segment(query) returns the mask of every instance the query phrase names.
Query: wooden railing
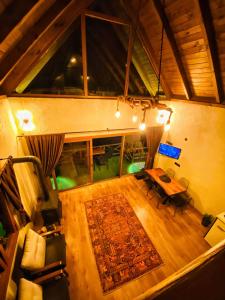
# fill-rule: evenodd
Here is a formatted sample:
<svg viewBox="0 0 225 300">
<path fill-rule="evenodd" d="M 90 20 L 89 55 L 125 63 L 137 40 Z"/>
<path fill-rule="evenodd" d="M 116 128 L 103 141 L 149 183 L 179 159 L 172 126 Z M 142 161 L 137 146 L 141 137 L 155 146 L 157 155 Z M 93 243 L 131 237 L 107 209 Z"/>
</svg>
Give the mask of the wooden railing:
<svg viewBox="0 0 225 300">
<path fill-rule="evenodd" d="M 207 251 L 178 271 L 137 297 L 136 300 L 142 300 L 146 299 L 151 300 L 171 300 L 190 299 L 194 300 L 205 299 L 210 300 L 221 299 L 225 299 L 225 287 L 224 283 L 225 277 L 225 240 L 224 240 Z"/>
</svg>

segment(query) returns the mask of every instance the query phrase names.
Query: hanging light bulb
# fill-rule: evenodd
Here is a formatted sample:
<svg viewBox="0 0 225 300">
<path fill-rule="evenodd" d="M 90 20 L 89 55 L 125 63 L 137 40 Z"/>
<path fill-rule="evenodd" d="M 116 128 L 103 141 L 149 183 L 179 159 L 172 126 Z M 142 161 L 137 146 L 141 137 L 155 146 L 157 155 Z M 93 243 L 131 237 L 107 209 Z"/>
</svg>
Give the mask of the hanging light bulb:
<svg viewBox="0 0 225 300">
<path fill-rule="evenodd" d="M 170 127 L 170 121 L 172 113 L 172 111 L 170 111 L 170 114 L 168 119 L 164 127 L 164 131 L 169 131 Z"/>
<path fill-rule="evenodd" d="M 142 122 L 140 123 L 139 128 L 142 132 L 143 131 L 146 129 L 145 118 L 146 113 L 146 109 L 144 109 Z"/>
<path fill-rule="evenodd" d="M 136 112 L 132 117 L 132 122 L 135 123 L 136 123 L 138 119 L 138 115 L 137 117 Z"/>
<path fill-rule="evenodd" d="M 170 127 L 170 122 L 168 121 L 164 127 L 164 131 L 169 131 Z"/>
<path fill-rule="evenodd" d="M 115 116 L 118 120 L 120 118 L 121 114 L 121 112 L 119 110 L 119 98 L 117 101 L 117 109 L 115 113 Z"/>
</svg>

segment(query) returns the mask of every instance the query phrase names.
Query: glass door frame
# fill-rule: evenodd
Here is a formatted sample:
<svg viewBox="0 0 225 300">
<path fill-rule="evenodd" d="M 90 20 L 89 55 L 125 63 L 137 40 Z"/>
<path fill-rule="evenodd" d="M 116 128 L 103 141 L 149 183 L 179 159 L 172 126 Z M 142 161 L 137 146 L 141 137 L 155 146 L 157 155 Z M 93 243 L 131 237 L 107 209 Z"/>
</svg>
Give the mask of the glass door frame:
<svg viewBox="0 0 225 300">
<path fill-rule="evenodd" d="M 93 140 L 97 138 L 116 137 L 121 137 L 120 157 L 119 162 L 119 173 L 118 177 L 127 176 L 127 174 L 122 174 L 123 162 L 124 154 L 125 140 L 126 136 L 133 135 L 141 135 L 140 131 L 136 130 L 138 131 L 130 132 L 119 133 L 105 134 L 98 134 L 89 136 L 77 137 L 65 137 L 64 143 L 85 142 L 87 142 L 87 154 L 89 154 L 89 160 L 88 158 L 89 168 L 89 179 L 87 183 L 81 186 L 81 187 L 95 183 L 93 180 L 94 171 L 93 152 Z M 72 189 L 80 188 L 80 186 L 79 187 L 75 187 Z"/>
</svg>

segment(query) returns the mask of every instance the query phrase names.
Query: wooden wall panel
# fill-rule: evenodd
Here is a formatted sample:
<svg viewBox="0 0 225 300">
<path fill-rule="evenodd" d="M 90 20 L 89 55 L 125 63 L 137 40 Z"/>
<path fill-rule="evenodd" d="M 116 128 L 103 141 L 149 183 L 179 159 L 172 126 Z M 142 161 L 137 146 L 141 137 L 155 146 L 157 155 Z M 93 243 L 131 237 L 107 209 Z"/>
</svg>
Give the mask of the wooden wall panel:
<svg viewBox="0 0 225 300">
<path fill-rule="evenodd" d="M 209 2 L 211 14 L 213 19 L 213 22 L 215 33 L 216 38 L 218 55 L 220 64 L 222 82 L 223 86 L 223 90 L 225 91 L 225 1 L 223 0 L 210 0 Z"/>
<path fill-rule="evenodd" d="M 159 65 L 160 50 L 162 25 L 154 9 L 152 1 L 143 1 L 141 9 L 139 13 L 139 20 L 144 30 L 149 43 L 151 43 L 154 53 L 155 58 L 156 56 L 156 63 Z M 170 88 L 173 95 L 185 95 L 180 75 L 176 66 L 173 55 L 168 43 L 167 37 L 164 35 L 163 55 L 162 60 L 162 73 L 167 83 Z M 136 12 L 139 4 L 139 0 L 131 0 L 130 3 L 131 6 Z"/>
<path fill-rule="evenodd" d="M 215 89 L 212 78 L 212 72 L 209 61 L 209 58 L 207 54 L 207 47 L 200 24 L 200 20 L 196 6 L 195 0 L 181 1 L 175 0 L 173 1 L 166 1 L 165 10 L 175 37 L 181 58 L 189 81 L 193 96 L 202 97 L 215 97 Z"/>
</svg>

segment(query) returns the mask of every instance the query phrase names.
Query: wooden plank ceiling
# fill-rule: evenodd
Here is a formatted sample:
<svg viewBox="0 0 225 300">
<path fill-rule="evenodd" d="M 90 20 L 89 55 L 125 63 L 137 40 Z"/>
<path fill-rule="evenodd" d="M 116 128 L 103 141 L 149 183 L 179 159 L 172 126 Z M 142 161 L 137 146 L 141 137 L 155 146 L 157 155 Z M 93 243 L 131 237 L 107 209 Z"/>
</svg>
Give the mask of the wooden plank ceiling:
<svg viewBox="0 0 225 300">
<path fill-rule="evenodd" d="M 162 24 L 164 28 L 164 34 L 161 85 L 167 97 L 173 99 L 184 99 L 192 101 L 198 101 L 224 104 L 225 78 L 225 0 L 220 0 L 121 0 L 128 17 L 133 24 L 138 36 L 156 74 L 159 70 L 159 57 L 161 41 Z M 20 85 L 32 69 L 36 68 L 47 51 L 53 56 L 54 52 L 50 49 L 57 49 L 56 45 L 67 34 L 70 27 L 83 10 L 89 7 L 93 0 L 50 0 L 46 1 L 40 0 L 0 0 L 0 89 L 2 93 L 9 95 Z M 143 73 L 147 72 L 146 65 L 142 65 Z"/>
</svg>

